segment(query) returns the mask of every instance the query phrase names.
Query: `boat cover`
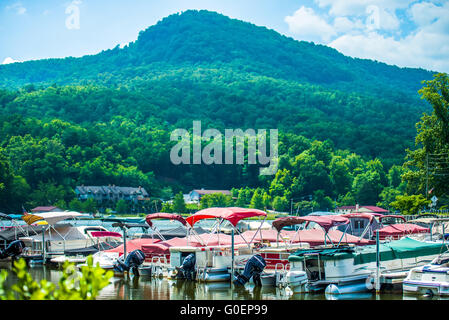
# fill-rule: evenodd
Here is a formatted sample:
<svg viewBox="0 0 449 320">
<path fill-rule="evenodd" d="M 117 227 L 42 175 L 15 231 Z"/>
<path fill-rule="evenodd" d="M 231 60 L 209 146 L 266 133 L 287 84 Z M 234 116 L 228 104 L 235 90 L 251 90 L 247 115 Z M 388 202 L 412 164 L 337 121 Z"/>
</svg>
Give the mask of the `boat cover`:
<svg viewBox="0 0 449 320">
<path fill-rule="evenodd" d="M 95 253 L 101 250 L 105 251 L 116 247 L 121 244 L 118 242 L 101 242 L 98 244 L 83 248 L 79 248 L 66 250 L 64 251 L 64 255 L 68 256 L 85 255 L 90 255 Z"/>
<path fill-rule="evenodd" d="M 61 212 L 49 212 L 30 214 L 25 214 L 21 217 L 26 223 L 30 225 L 40 220 L 45 220 L 48 224 L 52 225 L 55 224 L 60 221 L 77 217 L 81 217 L 84 215 L 80 213 L 72 211 L 65 211 Z"/>
<path fill-rule="evenodd" d="M 296 216 L 280 217 L 273 221 L 272 225 L 276 230 L 280 231 L 283 227 L 293 225 L 300 224 L 304 222 L 308 223 L 313 222 L 319 224 L 327 233 L 332 227 L 347 224 L 350 222 L 348 218 L 337 215 L 326 215 L 324 216 Z"/>
<path fill-rule="evenodd" d="M 142 250 L 142 247 L 146 245 L 152 245 L 161 241 L 160 239 L 142 238 L 138 238 L 136 239 L 130 240 L 126 242 L 126 248 L 127 252 L 130 252 L 136 250 Z M 122 244 L 114 248 L 107 250 L 103 250 L 106 252 L 118 252 L 121 256 L 124 252 L 124 245 Z"/>
<path fill-rule="evenodd" d="M 197 247 L 198 242 L 187 241 L 187 238 L 178 238 L 177 237 L 164 241 L 160 241 L 156 243 L 144 244 L 142 245 L 141 249 L 145 254 L 146 255 L 165 255 L 170 253 L 169 248 L 173 246 L 187 246 L 188 244 L 191 246 Z"/>
<path fill-rule="evenodd" d="M 31 225 L 22 225 L 18 226 L 10 226 L 3 228 L 5 229 L 0 230 L 0 239 L 4 240 L 9 241 L 17 239 L 21 237 L 27 236 L 31 234 L 35 235 L 36 234 L 41 234 L 43 230 L 41 226 Z"/>
<path fill-rule="evenodd" d="M 440 242 L 425 242 L 405 237 L 401 239 L 379 244 L 379 253 L 381 261 L 386 261 L 398 259 L 403 259 L 431 255 L 437 255 L 447 250 L 446 245 Z M 334 248 L 330 249 L 307 249 L 300 249 L 290 255 L 288 259 L 290 262 L 303 260 L 306 255 L 311 252 L 319 252 L 321 260 L 335 260 L 353 258 L 354 260 L 354 264 L 362 264 L 376 262 L 376 245 L 370 245 L 368 246 L 358 247 L 355 249 Z"/>
<path fill-rule="evenodd" d="M 349 218 L 349 219 L 354 218 L 362 218 L 367 219 L 371 222 L 375 217 L 376 216 L 383 216 L 380 214 L 371 213 L 361 212 L 352 212 L 354 213 L 342 214 L 341 216 Z"/>
<path fill-rule="evenodd" d="M 175 246 L 182 246 L 201 247 L 205 246 L 209 247 L 214 246 L 232 246 L 232 236 L 222 233 L 216 234 L 218 233 L 205 233 L 198 235 L 205 245 L 204 245 L 195 238 L 197 237 L 190 237 L 188 240 L 186 237 L 182 238 L 173 238 L 169 240 L 165 241 L 161 241 L 153 244 L 146 245 L 142 245 L 142 250 L 146 255 L 151 254 L 169 254 L 169 248 Z M 236 235 L 234 238 L 234 244 L 237 245 L 243 244 L 252 239 L 242 239 L 242 237 Z"/>
<path fill-rule="evenodd" d="M 57 241 L 78 240 L 86 240 L 87 238 L 85 233 L 83 233 L 83 227 L 74 227 L 70 224 L 65 223 L 61 223 L 53 226 L 53 230 L 47 229 L 45 231 L 45 241 Z M 28 238 L 41 241 L 39 240 L 43 239 L 41 235 L 31 235 Z"/>
<path fill-rule="evenodd" d="M 91 234 L 92 237 L 122 237 L 122 235 L 120 233 L 108 231 L 92 231 Z"/>
<path fill-rule="evenodd" d="M 375 243 L 375 241 L 357 237 L 339 230 L 329 230 L 326 234 L 325 230 L 321 229 L 307 229 L 303 230 L 299 230 L 297 234 L 291 240 L 295 243 L 303 242 L 308 243 L 312 247 L 322 245 L 326 242 L 326 244 L 332 244 L 337 245 L 340 241 L 340 245 L 345 244 L 353 244 L 363 246 Z"/>
<path fill-rule="evenodd" d="M 235 227 L 240 220 L 256 216 L 265 216 L 267 215 L 264 211 L 256 209 L 252 209 L 235 207 L 213 207 L 211 208 L 203 209 L 192 215 L 185 220 L 192 226 L 197 222 L 203 219 L 212 218 L 222 218 L 228 221 Z"/>
<path fill-rule="evenodd" d="M 179 227 L 167 230 L 160 230 L 159 233 L 167 240 L 176 237 L 182 238 L 187 236 L 187 227 L 186 227 L 182 225 Z M 197 226 L 193 228 L 197 234 L 199 234 L 208 233 L 208 231 L 198 226 Z M 146 234 L 141 237 L 151 238 L 154 237 L 160 239 L 158 234 L 156 233 L 152 233 L 154 234 Z"/>
<path fill-rule="evenodd" d="M 405 223 L 403 224 L 393 224 L 374 231 L 375 232 L 379 232 L 379 237 L 380 239 L 384 239 L 387 237 L 391 237 L 396 238 L 404 236 L 408 234 L 425 233 L 431 232 L 430 231 L 430 229 L 415 224 Z"/>
<path fill-rule="evenodd" d="M 257 232 L 256 238 L 255 236 L 254 241 L 264 241 L 273 242 L 275 243 L 276 241 L 283 242 L 282 238 L 289 242 L 295 234 L 297 232 L 293 231 L 281 230 L 279 237 L 278 238 L 278 234 L 277 230 L 273 229 L 268 229 L 270 230 L 259 230 L 261 231 L 253 230 L 249 230 L 242 233 L 242 236 L 248 241 L 250 241 L 254 236 Z"/>
<path fill-rule="evenodd" d="M 152 227 L 153 224 L 151 220 L 154 219 L 163 219 L 176 220 L 180 222 L 185 226 L 187 223 L 186 221 L 181 215 L 169 213 L 154 213 L 146 216 L 146 221 L 149 226 Z"/>
</svg>

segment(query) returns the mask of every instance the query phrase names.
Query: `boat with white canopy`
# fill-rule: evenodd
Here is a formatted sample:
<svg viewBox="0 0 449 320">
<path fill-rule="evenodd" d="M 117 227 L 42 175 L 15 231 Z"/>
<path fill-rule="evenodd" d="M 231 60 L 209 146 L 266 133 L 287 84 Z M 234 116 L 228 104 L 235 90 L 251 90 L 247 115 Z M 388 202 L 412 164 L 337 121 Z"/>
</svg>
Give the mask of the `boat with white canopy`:
<svg viewBox="0 0 449 320">
<path fill-rule="evenodd" d="M 102 226 L 73 226 L 69 221 L 85 216 L 79 212 L 69 211 L 64 211 L 60 212 L 50 212 L 30 214 L 23 215 L 22 218 L 28 225 L 41 227 L 41 233 L 37 235 L 32 235 L 18 238 L 24 242 L 26 250 L 22 257 L 35 262 L 45 262 L 59 256 L 64 256 L 67 250 L 80 249 L 85 249 L 103 243 L 111 243 L 121 241 L 120 234 L 112 233 Z"/>
</svg>

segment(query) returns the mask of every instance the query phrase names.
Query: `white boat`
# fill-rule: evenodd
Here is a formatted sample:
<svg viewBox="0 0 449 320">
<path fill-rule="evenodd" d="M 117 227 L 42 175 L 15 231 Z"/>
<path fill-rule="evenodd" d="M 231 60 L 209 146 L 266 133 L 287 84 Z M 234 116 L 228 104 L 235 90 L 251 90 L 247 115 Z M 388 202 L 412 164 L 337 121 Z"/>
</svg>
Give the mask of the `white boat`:
<svg viewBox="0 0 449 320">
<path fill-rule="evenodd" d="M 26 259 L 28 258 L 39 257 L 44 262 L 49 259 L 59 256 L 63 256 L 67 250 L 81 249 L 85 249 L 103 242 L 115 242 L 120 241 L 120 234 L 112 233 L 102 226 L 74 226 L 67 220 L 76 219 L 83 216 L 81 213 L 68 211 L 63 212 L 50 212 L 24 215 L 22 219 L 30 225 L 42 227 L 41 234 L 22 237 L 18 238 L 24 242 L 26 249 L 26 253 L 21 255 Z"/>
<path fill-rule="evenodd" d="M 403 294 L 416 294 L 432 296 L 449 296 L 449 252 L 447 251 L 437 257 L 430 263 L 423 266 L 417 267 L 410 270 L 403 282 Z"/>
<path fill-rule="evenodd" d="M 377 268 L 377 257 L 376 244 L 362 247 L 334 247 L 305 250 L 299 250 L 289 257 L 291 268 L 287 276 L 293 280 L 288 285 L 294 293 L 305 292 L 317 292 L 325 290 L 329 294 L 364 292 L 372 290 Z M 406 237 L 398 240 L 379 244 L 379 277 L 384 278 L 392 274 L 404 277 L 409 270 L 417 266 L 426 264 L 439 255 L 445 246 L 441 243 L 419 241 Z M 304 277 L 305 274 L 308 279 L 308 286 L 294 284 L 295 277 Z"/>
<path fill-rule="evenodd" d="M 412 237 L 417 240 L 430 241 L 435 241 L 439 242 L 446 241 L 448 237 L 449 227 L 449 218 L 425 217 L 424 216 L 419 218 L 407 221 L 410 223 L 416 224 L 422 227 L 429 229 L 429 233 L 421 233 L 408 236 Z"/>
<path fill-rule="evenodd" d="M 320 216 L 308 216 L 304 217 L 294 216 L 287 216 L 276 219 L 272 224 L 277 232 L 277 240 L 271 242 L 269 246 L 258 249 L 259 254 L 263 257 L 266 263 L 266 267 L 261 275 L 262 285 L 268 286 L 273 285 L 282 287 L 286 287 L 289 283 L 295 283 L 295 287 L 308 281 L 303 273 L 299 273 L 290 270 L 289 256 L 293 253 L 300 249 L 319 248 L 324 246 L 357 245 L 367 245 L 374 242 L 364 238 L 365 233 L 361 233 L 359 237 L 347 233 L 350 226 L 349 223 L 354 216 L 348 217 L 343 217 L 339 215 L 324 215 Z M 295 231 L 286 231 L 282 229 L 285 227 L 291 227 L 297 225 L 301 226 Z M 330 229 L 343 225 L 343 231 Z"/>
<path fill-rule="evenodd" d="M 205 219 L 216 219 L 210 234 L 199 234 L 200 242 L 193 241 L 188 245 L 169 247 L 170 257 L 166 264 L 169 278 L 176 279 L 183 275 L 180 271 L 183 267 L 183 261 L 188 255 L 193 255 L 195 263 L 192 267 L 195 279 L 199 281 L 210 282 L 230 281 L 235 270 L 243 270 L 248 260 L 255 254 L 254 247 L 254 242 L 266 218 L 266 213 L 261 210 L 233 207 L 219 208 L 215 207 L 201 210 L 185 219 L 192 228 L 198 221 Z M 257 216 L 265 218 L 259 222 L 259 229 L 252 233 L 251 238 L 244 236 L 236 227 L 239 221 L 243 219 Z M 222 228 L 230 228 L 232 235 L 222 233 Z"/>
<path fill-rule="evenodd" d="M 117 222 L 112 225 L 114 227 L 118 227 L 122 229 L 124 240 L 123 245 L 117 247 L 113 249 L 102 252 L 99 252 L 93 255 L 93 262 L 103 268 L 113 270 L 116 275 L 120 275 L 124 272 L 114 270 L 114 265 L 121 256 L 125 256 L 130 252 L 137 250 L 145 250 L 143 247 L 166 242 L 165 235 L 151 222 L 155 219 L 165 219 L 173 221 L 178 221 L 184 226 L 186 226 L 186 241 L 192 237 L 196 237 L 197 235 L 196 231 L 188 227 L 187 223 L 183 217 L 177 214 L 165 213 L 154 213 L 146 216 L 146 226 L 152 230 L 151 238 L 147 237 L 136 238 L 128 241 L 126 236 L 127 230 L 136 226 L 141 227 L 141 225 L 130 223 Z M 160 255 L 154 255 L 147 251 L 145 254 L 145 261 L 138 268 L 140 275 L 146 275 L 158 276 L 161 274 L 159 268 L 156 267 L 164 262 L 165 257 L 161 257 Z"/>
</svg>

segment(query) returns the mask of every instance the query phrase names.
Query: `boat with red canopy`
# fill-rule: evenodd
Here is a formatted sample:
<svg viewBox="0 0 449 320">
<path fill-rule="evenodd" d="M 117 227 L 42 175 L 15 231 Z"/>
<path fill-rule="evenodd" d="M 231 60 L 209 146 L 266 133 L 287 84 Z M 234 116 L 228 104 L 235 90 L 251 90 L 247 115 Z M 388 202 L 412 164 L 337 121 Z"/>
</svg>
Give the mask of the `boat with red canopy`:
<svg viewBox="0 0 449 320">
<path fill-rule="evenodd" d="M 153 213 L 147 215 L 145 219 L 146 224 L 153 230 L 150 238 L 143 237 L 130 240 L 125 239 L 123 244 L 115 248 L 101 252 L 95 255 L 94 256 L 94 263 L 99 263 L 103 268 L 112 269 L 116 260 L 124 254 L 126 257 L 127 252 L 131 252 L 135 250 L 141 250 L 145 255 L 145 261 L 139 269 L 143 275 L 151 273 L 151 265 L 156 261 L 167 261 L 169 256 L 168 246 L 189 244 L 190 234 L 194 235 L 199 243 L 201 240 L 195 230 L 189 227 L 186 221 L 181 215 L 169 213 Z M 187 227 L 186 237 L 180 238 L 166 239 L 160 230 L 154 225 L 153 220 L 157 219 L 162 219 L 176 221 L 180 222 L 183 226 Z M 119 227 L 123 230 L 124 235 L 126 235 L 126 229 L 131 228 L 137 224 L 119 222 L 112 225 Z"/>
<path fill-rule="evenodd" d="M 278 218 L 271 224 L 279 233 L 283 227 L 305 223 L 303 228 L 297 230 L 290 242 L 306 242 L 312 247 L 329 244 L 334 245 L 336 242 L 338 247 L 341 244 L 366 245 L 374 243 L 372 241 L 354 236 L 347 233 L 350 221 L 348 217 L 337 215 L 330 216 L 291 216 Z M 332 228 L 343 226 L 347 226 L 344 232 Z M 310 228 L 312 224 L 319 225 L 320 229 L 314 228 Z"/>
<path fill-rule="evenodd" d="M 391 240 L 396 240 L 409 235 L 415 234 L 430 233 L 430 229 L 417 225 L 418 224 L 406 223 L 405 217 L 396 215 L 384 215 L 379 217 L 380 222 L 383 227 L 375 231 L 379 233 L 379 239 L 382 240 L 390 239 Z M 392 218 L 401 220 L 405 223 L 397 223 L 391 224 L 384 226 L 382 225 L 383 220 L 388 218 Z"/>
<path fill-rule="evenodd" d="M 261 227 L 267 216 L 266 212 L 256 209 L 233 207 L 214 207 L 201 210 L 186 218 L 186 222 L 192 227 L 199 222 L 205 219 L 214 219 L 216 220 L 209 234 L 203 234 L 199 236 L 204 240 L 204 246 L 196 246 L 191 244 L 190 246 L 173 246 L 169 248 L 170 252 L 170 267 L 171 277 L 176 277 L 178 269 L 181 267 L 183 261 L 188 255 L 193 254 L 195 258 L 195 268 L 197 272 L 197 280 L 208 282 L 217 281 L 229 281 L 230 277 L 230 269 L 237 268 L 244 268 L 247 261 L 253 254 L 254 243 L 258 234 L 262 236 Z M 251 236 L 251 238 L 245 236 L 238 230 L 237 225 L 240 220 L 253 217 L 258 217 L 262 218 L 260 226 Z M 220 232 L 222 227 L 227 224 L 230 225 L 232 230 L 231 236 Z"/>
<path fill-rule="evenodd" d="M 203 209 L 192 215 L 185 220 L 192 226 L 197 222 L 203 219 L 208 219 L 212 218 L 223 219 L 228 221 L 235 227 L 240 220 L 253 217 L 260 216 L 266 217 L 268 215 L 264 211 L 256 209 L 243 208 L 237 207 L 224 207 L 226 208 L 218 207 L 213 207 L 211 208 Z"/>
</svg>

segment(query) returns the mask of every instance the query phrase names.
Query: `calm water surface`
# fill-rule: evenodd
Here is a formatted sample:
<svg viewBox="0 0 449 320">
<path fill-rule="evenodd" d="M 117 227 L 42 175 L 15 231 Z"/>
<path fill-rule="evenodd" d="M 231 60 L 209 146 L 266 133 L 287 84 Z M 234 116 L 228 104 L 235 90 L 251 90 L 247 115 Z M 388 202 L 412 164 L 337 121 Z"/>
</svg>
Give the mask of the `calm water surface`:
<svg viewBox="0 0 449 320">
<path fill-rule="evenodd" d="M 378 295 L 369 293 L 335 296 L 327 296 L 324 294 L 291 294 L 284 289 L 272 287 L 256 287 L 251 283 L 246 284 L 245 288 L 237 288 L 228 283 L 215 283 L 207 284 L 188 281 L 181 281 L 161 279 L 156 279 L 148 277 L 135 277 L 131 279 L 127 277 L 113 277 L 110 284 L 102 290 L 100 294 L 97 298 L 99 300 L 344 300 L 430 300 L 428 299 L 438 300 L 437 296 L 433 298 L 414 296 L 403 296 L 401 292 L 395 292 L 385 293 Z M 56 284 L 61 276 L 61 270 L 43 266 L 36 266 L 28 268 L 34 280 L 46 279 Z M 11 284 L 15 282 L 15 277 L 11 273 L 6 283 Z M 8 265 L 3 265 L 2 268 L 8 269 Z"/>
</svg>

